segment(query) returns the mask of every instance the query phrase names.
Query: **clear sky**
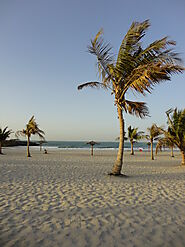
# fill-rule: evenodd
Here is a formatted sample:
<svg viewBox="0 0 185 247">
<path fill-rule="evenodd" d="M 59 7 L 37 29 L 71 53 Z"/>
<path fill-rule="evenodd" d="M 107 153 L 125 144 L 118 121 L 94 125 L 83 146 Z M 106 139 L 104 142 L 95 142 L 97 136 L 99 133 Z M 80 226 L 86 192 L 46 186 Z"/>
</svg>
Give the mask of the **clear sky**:
<svg viewBox="0 0 185 247">
<path fill-rule="evenodd" d="M 86 0 L 0 0 L 0 103 L 0 127 L 7 126 L 15 131 L 23 128 L 33 114 L 41 129 L 45 131 L 47 140 L 114 140 L 119 134 L 119 126 L 116 109 L 113 103 L 113 96 L 107 91 L 92 89 L 77 90 L 78 84 L 89 81 L 97 80 L 96 58 L 87 52 L 87 45 L 100 28 L 104 28 L 104 38 L 114 47 L 113 51 L 117 53 L 122 40 L 128 29 L 133 21 L 143 21 L 150 18 L 151 26 L 146 35 L 144 40 L 146 44 L 162 37 L 168 36 L 177 42 L 176 50 L 180 53 L 185 63 L 185 0 L 127 0 L 96 0 L 92 1 Z M 156 87 L 151 95 L 147 95 L 144 99 L 148 104 L 151 117 L 141 121 L 138 118 L 126 115 L 126 127 L 131 125 L 145 131 L 147 127 L 154 123 L 161 125 L 166 123 L 165 111 L 172 107 L 185 108 L 185 74 L 173 76 L 171 82 L 166 82 Z M 139 95 L 136 100 L 144 100 Z"/>
</svg>

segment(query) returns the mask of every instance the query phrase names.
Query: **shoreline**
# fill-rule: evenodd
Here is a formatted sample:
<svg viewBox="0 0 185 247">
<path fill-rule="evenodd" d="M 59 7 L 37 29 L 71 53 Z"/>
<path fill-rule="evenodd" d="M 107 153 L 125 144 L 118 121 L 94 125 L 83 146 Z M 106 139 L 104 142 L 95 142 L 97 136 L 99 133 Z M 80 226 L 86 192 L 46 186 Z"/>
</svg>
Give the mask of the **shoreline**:
<svg viewBox="0 0 185 247">
<path fill-rule="evenodd" d="M 79 147 L 71 148 L 65 147 L 67 148 L 62 147 L 52 146 L 42 146 L 42 151 L 45 149 L 53 151 L 84 151 L 82 150 L 87 151 L 91 149 L 90 147 L 83 147 L 85 148 Z M 94 147 L 93 150 L 98 151 L 113 151 L 117 152 L 118 150 L 118 148 L 110 147 L 102 148 Z M 12 149 L 13 150 L 26 150 L 27 147 L 25 146 L 11 146 L 7 147 L 3 147 L 4 150 Z M 136 148 L 134 148 L 134 153 L 149 153 L 151 152 L 147 150 L 149 149 L 144 149 L 140 147 Z M 40 150 L 40 146 L 30 146 L 30 150 L 35 150 L 39 151 Z M 169 148 L 165 148 L 167 149 L 158 152 L 158 154 L 165 153 L 169 153 L 171 152 Z M 124 148 L 124 152 L 128 153 L 132 150 L 129 148 Z M 180 152 L 178 148 L 174 148 L 173 150 L 175 153 L 179 153 Z M 155 154 L 155 150 L 154 148 L 154 152 Z"/>
</svg>

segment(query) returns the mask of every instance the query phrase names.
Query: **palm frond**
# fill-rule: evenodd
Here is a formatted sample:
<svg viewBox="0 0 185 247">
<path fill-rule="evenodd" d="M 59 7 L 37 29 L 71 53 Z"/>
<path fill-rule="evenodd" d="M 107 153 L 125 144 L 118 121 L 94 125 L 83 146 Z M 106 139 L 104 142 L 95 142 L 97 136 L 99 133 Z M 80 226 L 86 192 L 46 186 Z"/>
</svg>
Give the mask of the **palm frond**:
<svg viewBox="0 0 185 247">
<path fill-rule="evenodd" d="M 24 130 L 20 130 L 16 131 L 15 135 L 17 139 L 20 135 L 21 136 L 25 137 L 26 135 L 26 130 L 22 129 Z"/>
<path fill-rule="evenodd" d="M 162 127 L 158 127 L 156 124 L 152 124 L 152 126 L 148 128 L 147 129 L 148 133 L 149 131 L 149 135 L 146 136 L 149 136 L 150 139 L 158 140 L 159 136 L 163 134 Z"/>
<path fill-rule="evenodd" d="M 8 127 L 7 125 L 4 129 L 0 128 L 0 142 L 4 142 L 8 137 L 9 139 L 10 134 L 14 133 L 13 132 L 10 128 L 8 131 Z"/>
<path fill-rule="evenodd" d="M 105 80 L 106 75 L 109 75 L 109 72 L 108 65 L 113 63 L 113 56 L 111 52 L 112 48 L 109 43 L 105 43 L 103 37 L 102 38 L 103 30 L 102 28 L 97 34 L 93 40 L 91 40 L 91 44 L 88 48 L 89 53 L 90 53 L 96 56 L 97 58 L 97 65 L 99 73 L 99 77 L 106 83 L 109 81 Z"/>
<path fill-rule="evenodd" d="M 164 37 L 163 39 L 157 40 L 152 43 L 147 47 L 144 49 L 140 49 L 140 52 L 137 53 L 135 57 L 135 60 L 137 63 L 144 64 L 150 63 L 151 61 L 156 62 L 160 61 L 166 63 L 171 63 L 175 64 L 182 63 L 182 59 L 179 56 L 179 54 L 173 51 L 173 48 L 166 48 L 169 46 L 175 46 L 176 44 L 176 42 L 171 40 L 168 40 L 168 37 Z"/>
<path fill-rule="evenodd" d="M 148 29 L 150 25 L 149 20 L 145 20 L 145 21 L 140 23 L 138 22 L 133 22 L 127 33 L 124 38 L 120 47 L 117 59 L 116 67 L 118 71 L 123 71 L 122 68 L 127 68 L 127 72 L 129 69 L 131 72 L 135 63 L 133 57 L 134 54 L 139 53 L 137 52 L 141 49 L 141 45 L 140 41 L 145 34 L 146 30 Z"/>
<path fill-rule="evenodd" d="M 141 118 L 143 118 L 150 115 L 149 114 L 148 108 L 146 104 L 147 103 L 141 102 L 134 102 L 126 100 L 125 101 L 123 107 L 125 111 L 131 114 L 131 115 L 135 115 Z"/>
<path fill-rule="evenodd" d="M 35 118 L 33 115 L 26 126 L 26 129 L 20 130 L 16 132 L 16 137 L 21 136 L 26 136 L 30 137 L 32 135 L 37 135 L 42 139 L 44 139 L 44 135 L 45 135 L 44 131 L 39 128 L 37 122 L 36 124 Z"/>
<path fill-rule="evenodd" d="M 144 95 L 147 93 L 145 92 L 151 93 L 151 91 L 154 87 L 155 85 L 160 83 L 164 81 L 170 80 L 172 74 L 182 73 L 185 69 L 185 68 L 179 65 L 167 64 L 163 64 L 160 62 L 156 63 L 154 63 L 145 65 L 141 65 L 134 69 L 130 75 L 125 81 L 125 84 L 124 93 L 129 89 L 131 89 L 135 91 Z"/>
<path fill-rule="evenodd" d="M 103 88 L 101 87 L 105 88 L 106 87 L 103 83 L 97 82 L 88 82 L 86 83 L 81 84 L 78 86 L 78 90 L 81 90 L 86 87 L 97 88 Z"/>
<path fill-rule="evenodd" d="M 168 116 L 173 112 L 173 108 L 170 108 L 170 109 L 166 111 L 166 115 Z"/>
<path fill-rule="evenodd" d="M 150 25 L 149 20 L 145 20 L 145 21 L 140 23 L 138 22 L 133 22 L 127 33 L 124 38 L 120 47 L 117 60 L 120 61 L 122 55 L 126 52 L 131 54 L 135 53 L 136 49 L 137 50 L 139 46 L 140 48 L 140 44 L 139 42 L 145 34 L 146 30 L 148 29 Z"/>
</svg>

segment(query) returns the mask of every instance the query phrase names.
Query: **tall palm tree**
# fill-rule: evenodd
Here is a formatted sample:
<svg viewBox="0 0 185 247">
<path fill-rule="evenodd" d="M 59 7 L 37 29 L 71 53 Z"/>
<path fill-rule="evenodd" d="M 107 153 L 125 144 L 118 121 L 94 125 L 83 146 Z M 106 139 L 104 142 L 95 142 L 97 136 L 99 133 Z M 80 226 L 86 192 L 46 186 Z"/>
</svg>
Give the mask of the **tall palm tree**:
<svg viewBox="0 0 185 247">
<path fill-rule="evenodd" d="M 158 140 L 160 135 L 162 134 L 162 128 L 157 126 L 158 125 L 154 124 L 149 128 L 147 128 L 147 130 L 149 133 L 149 134 L 145 136 L 148 141 L 150 142 L 151 150 L 151 159 L 154 160 L 153 147 L 153 141 Z"/>
<path fill-rule="evenodd" d="M 87 82 L 78 86 L 79 90 L 85 87 L 90 87 L 110 89 L 112 94 L 115 96 L 115 104 L 117 109 L 120 127 L 120 137 L 118 154 L 110 175 L 121 175 L 123 160 L 125 122 L 123 116 L 123 111 L 130 114 L 135 115 L 142 118 L 148 116 L 148 108 L 144 102 L 135 102 L 127 100 L 127 92 L 130 90 L 143 95 L 147 93 L 151 93 L 151 91 L 155 85 L 163 81 L 170 80 L 172 74 L 181 72 L 185 69 L 180 65 L 181 61 L 177 53 L 173 52 L 173 49 L 167 47 L 170 46 L 175 46 L 175 41 L 169 41 L 167 37 L 155 41 L 145 48 L 142 47 L 141 39 L 145 36 L 145 32 L 149 28 L 150 24 L 148 20 L 140 23 L 138 22 L 133 22 L 130 28 L 124 38 L 120 47 L 116 61 L 115 62 L 111 51 L 111 47 L 109 44 L 105 43 L 102 37 L 102 30 L 99 31 L 93 40 L 91 40 L 91 44 L 88 48 L 89 52 L 97 57 L 97 65 L 101 82 L 96 81 L 94 82 Z"/>
<path fill-rule="evenodd" d="M 44 136 L 45 132 L 40 129 L 39 129 L 38 125 L 35 120 L 34 116 L 33 115 L 26 126 L 26 129 L 20 130 L 22 131 L 17 131 L 17 133 L 15 134 L 25 136 L 27 137 L 27 157 L 31 157 L 30 152 L 29 146 L 30 142 L 31 135 L 37 135 L 43 140 L 44 140 Z"/>
<path fill-rule="evenodd" d="M 132 128 L 130 125 L 128 128 L 128 139 L 130 140 L 131 146 L 131 155 L 134 155 L 134 151 L 133 147 L 135 142 L 137 142 L 137 141 L 142 139 L 143 137 L 144 139 L 144 132 L 140 131 L 138 133 L 138 128 Z"/>
<path fill-rule="evenodd" d="M 168 119 L 167 124 L 168 122 L 168 129 L 163 131 L 164 136 L 161 141 L 162 142 L 167 146 L 172 147 L 170 146 L 174 146 L 178 147 L 182 155 L 182 165 L 185 165 L 185 109 L 183 110 L 177 110 L 177 108 L 173 109 L 169 109 L 166 113 Z"/>
<path fill-rule="evenodd" d="M 13 133 L 12 130 L 8 130 L 8 126 L 4 128 L 5 129 L 0 128 L 0 154 L 4 154 L 2 152 L 2 148 L 4 143 L 7 138 L 9 138 L 10 134 Z"/>
</svg>

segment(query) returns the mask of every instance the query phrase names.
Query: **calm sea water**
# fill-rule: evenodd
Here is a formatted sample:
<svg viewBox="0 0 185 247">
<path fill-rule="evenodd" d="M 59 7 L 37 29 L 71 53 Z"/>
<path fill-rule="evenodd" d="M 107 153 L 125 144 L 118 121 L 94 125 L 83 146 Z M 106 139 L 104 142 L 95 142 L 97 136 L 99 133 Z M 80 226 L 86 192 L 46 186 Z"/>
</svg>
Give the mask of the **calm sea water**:
<svg viewBox="0 0 185 247">
<path fill-rule="evenodd" d="M 86 144 L 86 142 L 84 141 L 49 141 L 43 146 L 49 147 L 65 149 L 89 149 L 90 145 Z M 119 144 L 118 142 L 97 142 L 99 143 L 94 146 L 95 149 L 117 149 Z M 148 146 L 146 142 L 139 142 L 134 144 L 134 149 L 137 150 L 141 149 L 144 151 L 148 150 Z M 130 150 L 131 146 L 130 147 L 130 142 L 125 142 L 125 150 Z M 155 149 L 155 145 L 154 143 L 154 147 Z"/>
</svg>

